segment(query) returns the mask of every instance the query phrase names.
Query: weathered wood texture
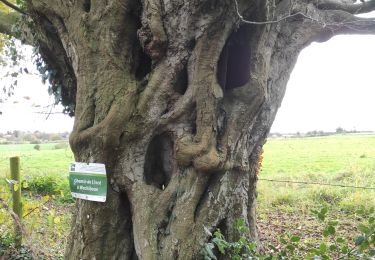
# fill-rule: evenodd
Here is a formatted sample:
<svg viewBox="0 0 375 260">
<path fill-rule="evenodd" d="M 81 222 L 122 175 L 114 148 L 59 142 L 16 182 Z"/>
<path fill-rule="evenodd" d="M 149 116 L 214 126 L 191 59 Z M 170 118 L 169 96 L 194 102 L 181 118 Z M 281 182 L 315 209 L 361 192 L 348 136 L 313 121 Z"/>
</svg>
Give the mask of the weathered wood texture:
<svg viewBox="0 0 375 260">
<path fill-rule="evenodd" d="M 237 12 L 234 0 L 79 0 L 56 1 L 28 0 L 28 11 L 35 22 L 41 54 L 49 65 L 58 72 L 58 78 L 62 83 L 62 101 L 74 108 L 75 122 L 70 142 L 77 161 L 106 163 L 111 189 L 106 203 L 78 201 L 66 252 L 66 259 L 197 259 L 201 246 L 210 239 L 203 227 L 213 231 L 219 226 L 230 240 L 236 236 L 233 225 L 236 218 L 245 218 L 251 230 L 250 236 L 256 240 L 255 209 L 256 168 L 259 155 L 284 94 L 288 79 L 300 51 L 313 41 L 324 41 L 339 33 L 374 33 L 374 20 L 355 17 L 352 13 L 371 10 L 374 1 L 357 5 L 331 0 L 312 1 L 306 0 L 238 0 L 239 12 L 248 22 L 243 21 Z"/>
</svg>

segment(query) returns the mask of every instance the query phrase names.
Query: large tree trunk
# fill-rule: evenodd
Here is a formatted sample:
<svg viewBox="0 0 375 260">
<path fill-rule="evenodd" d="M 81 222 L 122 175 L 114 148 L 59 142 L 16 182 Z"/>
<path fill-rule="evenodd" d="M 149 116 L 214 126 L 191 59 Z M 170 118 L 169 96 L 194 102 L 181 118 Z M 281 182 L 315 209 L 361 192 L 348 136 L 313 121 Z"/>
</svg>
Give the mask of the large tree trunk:
<svg viewBox="0 0 375 260">
<path fill-rule="evenodd" d="M 235 0 L 142 0 L 82 0 L 52 1 L 28 0 L 28 10 L 35 22 L 35 29 L 41 54 L 52 72 L 52 87 L 70 113 L 75 113 L 75 125 L 69 141 L 77 161 L 106 163 L 110 189 L 105 203 L 77 200 L 75 214 L 66 252 L 66 259 L 198 259 L 201 248 L 210 239 L 205 230 L 220 228 L 229 239 L 236 238 L 233 222 L 239 218 L 245 219 L 250 228 L 250 237 L 257 241 L 255 219 L 255 194 L 259 155 L 285 91 L 286 84 L 301 49 L 315 40 L 326 40 L 335 34 L 349 32 L 373 26 L 346 22 L 355 21 L 353 5 L 332 6 L 334 1 L 302 1 L 241 0 L 237 9 Z M 247 23 L 242 20 L 240 13 L 249 21 L 270 21 L 265 23 Z M 345 11 L 331 11 L 338 8 Z"/>
</svg>

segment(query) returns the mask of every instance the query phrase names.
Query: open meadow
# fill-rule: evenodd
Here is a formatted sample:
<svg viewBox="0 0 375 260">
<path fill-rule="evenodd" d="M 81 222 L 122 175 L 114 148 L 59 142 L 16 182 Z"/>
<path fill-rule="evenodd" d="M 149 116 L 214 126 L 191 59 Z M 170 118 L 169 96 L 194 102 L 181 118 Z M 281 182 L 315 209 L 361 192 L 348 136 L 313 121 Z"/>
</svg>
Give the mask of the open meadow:
<svg viewBox="0 0 375 260">
<path fill-rule="evenodd" d="M 24 242 L 35 251 L 43 255 L 45 259 L 62 259 L 63 251 L 65 246 L 71 220 L 71 211 L 73 204 L 73 200 L 70 195 L 68 184 L 68 173 L 69 163 L 74 161 L 72 153 L 67 143 L 49 143 L 40 145 L 30 144 L 0 145 L 0 198 L 4 200 L 8 205 L 12 204 L 9 192 L 10 186 L 6 180 L 10 178 L 9 157 L 16 156 L 20 156 L 21 163 L 20 168 L 21 176 L 24 181 L 22 184 L 24 224 L 28 233 Z M 0 256 L 2 251 L 16 255 L 14 251 L 12 253 L 13 233 L 13 223 L 8 213 L 0 209 Z M 18 259 L 28 259 L 29 252 L 23 250 L 21 253 L 17 253 Z"/>
<path fill-rule="evenodd" d="M 366 222 L 369 216 L 369 211 L 375 207 L 375 189 L 368 189 L 310 184 L 287 183 L 266 181 L 261 179 L 304 182 L 375 188 L 375 135 L 364 135 L 349 134 L 320 137 L 286 138 L 269 139 L 264 147 L 264 158 L 258 184 L 258 227 L 260 231 L 260 238 L 263 242 L 277 244 L 280 236 L 287 234 L 297 235 L 303 238 L 301 244 L 313 243 L 321 238 L 323 226 L 317 218 L 312 216 L 311 210 L 318 210 L 324 207 L 328 208 L 329 220 L 334 220 L 340 223 L 336 229 L 338 234 L 349 239 L 352 244 L 356 233 L 360 233 L 355 227 L 362 222 Z"/>
<path fill-rule="evenodd" d="M 337 135 L 333 136 L 280 139 L 271 139 L 265 144 L 262 167 L 259 178 L 263 178 L 279 180 L 326 183 L 354 186 L 368 186 L 375 187 L 375 135 Z M 269 206 L 286 205 L 298 206 L 302 208 L 316 202 L 333 204 L 342 209 L 350 211 L 360 206 L 375 206 L 375 190 L 335 187 L 316 185 L 295 184 L 260 181 L 258 185 L 260 204 Z"/>
<path fill-rule="evenodd" d="M 271 180 L 298 181 L 361 187 L 375 187 L 375 135 L 358 135 L 352 134 L 321 137 L 286 138 L 269 139 L 264 148 L 262 167 L 258 177 L 258 204 L 257 209 L 259 236 L 264 245 L 264 250 L 271 250 L 268 244 L 278 245 L 281 237 L 288 235 L 297 235 L 301 237 L 302 245 L 308 245 L 321 238 L 322 224 L 310 211 L 327 207 L 329 220 L 338 220 L 337 233 L 350 241 L 358 231 L 355 227 L 368 217 L 371 208 L 375 207 L 375 189 L 369 189 L 269 181 Z M 0 197 L 10 205 L 9 185 L 5 179 L 9 179 L 9 156 L 21 156 L 21 174 L 25 181 L 22 185 L 24 200 L 24 222 L 29 237 L 24 241 L 32 241 L 35 250 L 43 253 L 46 259 L 57 259 L 62 257 L 73 209 L 73 200 L 70 196 L 68 184 L 68 166 L 74 159 L 67 144 L 41 144 L 38 151 L 33 144 L 23 144 L 19 145 L 0 145 Z M 0 210 L 0 253 L 11 250 L 13 225 L 10 216 L 5 210 Z"/>
</svg>

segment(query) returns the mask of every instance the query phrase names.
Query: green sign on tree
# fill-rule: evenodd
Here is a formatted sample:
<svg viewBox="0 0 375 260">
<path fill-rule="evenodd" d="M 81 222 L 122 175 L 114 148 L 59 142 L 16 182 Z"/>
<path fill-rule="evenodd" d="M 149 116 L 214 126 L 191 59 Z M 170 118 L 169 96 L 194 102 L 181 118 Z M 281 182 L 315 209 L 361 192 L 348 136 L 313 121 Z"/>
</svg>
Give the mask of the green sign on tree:
<svg viewBox="0 0 375 260">
<path fill-rule="evenodd" d="M 105 166 L 104 164 L 94 163 L 83 163 L 75 162 L 71 163 L 69 176 L 70 188 L 72 196 L 76 198 L 88 200 L 93 201 L 104 202 L 106 201 L 107 187 L 107 180 Z"/>
</svg>

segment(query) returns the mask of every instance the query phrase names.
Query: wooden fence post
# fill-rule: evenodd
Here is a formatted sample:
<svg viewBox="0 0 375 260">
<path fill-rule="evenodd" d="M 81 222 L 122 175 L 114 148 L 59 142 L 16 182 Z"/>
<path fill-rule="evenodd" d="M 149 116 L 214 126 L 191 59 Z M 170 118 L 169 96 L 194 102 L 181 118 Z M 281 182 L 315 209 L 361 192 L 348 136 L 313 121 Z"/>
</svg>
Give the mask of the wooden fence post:
<svg viewBox="0 0 375 260">
<path fill-rule="evenodd" d="M 13 209 L 14 213 L 18 216 L 20 221 L 22 220 L 22 211 L 21 190 L 20 165 L 20 158 L 18 157 L 11 157 L 10 160 L 10 165 L 11 179 L 13 180 L 12 191 Z M 22 241 L 22 233 L 20 223 L 15 223 L 15 245 L 18 249 L 21 245 Z"/>
</svg>

